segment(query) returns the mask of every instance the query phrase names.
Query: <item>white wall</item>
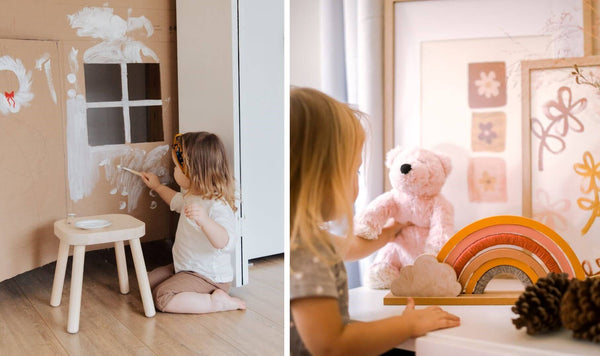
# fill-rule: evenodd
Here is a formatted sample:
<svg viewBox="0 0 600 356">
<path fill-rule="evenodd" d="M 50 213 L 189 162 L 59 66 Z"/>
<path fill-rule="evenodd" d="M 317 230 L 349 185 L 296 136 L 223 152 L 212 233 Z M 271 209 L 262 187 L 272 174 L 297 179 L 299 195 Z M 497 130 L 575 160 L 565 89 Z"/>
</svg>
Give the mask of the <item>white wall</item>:
<svg viewBox="0 0 600 356">
<path fill-rule="evenodd" d="M 319 0 L 290 0 L 290 84 L 293 86 L 303 86 L 321 89 L 321 47 L 320 30 L 321 26 L 320 14 L 321 8 Z"/>
</svg>

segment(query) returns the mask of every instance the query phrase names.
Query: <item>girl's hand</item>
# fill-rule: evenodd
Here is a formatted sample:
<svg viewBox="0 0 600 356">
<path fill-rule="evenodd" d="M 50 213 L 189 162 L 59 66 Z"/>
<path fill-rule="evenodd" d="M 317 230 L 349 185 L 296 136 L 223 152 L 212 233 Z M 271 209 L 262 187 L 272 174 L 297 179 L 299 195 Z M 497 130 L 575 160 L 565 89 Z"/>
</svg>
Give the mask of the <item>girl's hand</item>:
<svg viewBox="0 0 600 356">
<path fill-rule="evenodd" d="M 388 242 L 389 242 L 393 241 L 398 234 L 404 226 L 404 225 L 401 224 L 392 219 L 389 219 L 386 223 L 384 227 L 382 228 L 382 232 L 379 238 L 381 238 Z"/>
<path fill-rule="evenodd" d="M 424 335 L 430 331 L 446 328 L 455 327 L 460 325 L 460 319 L 459 317 L 449 313 L 437 306 L 431 306 L 424 309 L 416 310 L 413 298 L 408 298 L 405 310 L 402 315 L 406 320 L 411 330 L 411 337 L 419 337 Z"/>
<path fill-rule="evenodd" d="M 140 172 L 142 180 L 146 184 L 148 188 L 154 190 L 161 185 L 159 178 L 154 174 L 149 172 Z"/>
<path fill-rule="evenodd" d="M 202 227 L 209 217 L 208 218 L 208 213 L 206 209 L 202 205 L 196 204 L 192 204 L 185 207 L 183 211 L 186 217 L 195 221 L 198 226 Z"/>
</svg>

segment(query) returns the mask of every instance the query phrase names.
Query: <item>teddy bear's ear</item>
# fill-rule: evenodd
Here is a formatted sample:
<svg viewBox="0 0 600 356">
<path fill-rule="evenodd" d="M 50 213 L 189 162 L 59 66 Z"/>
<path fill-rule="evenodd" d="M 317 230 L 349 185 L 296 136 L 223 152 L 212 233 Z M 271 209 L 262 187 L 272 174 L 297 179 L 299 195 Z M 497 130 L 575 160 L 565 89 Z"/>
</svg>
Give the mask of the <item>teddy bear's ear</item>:
<svg viewBox="0 0 600 356">
<path fill-rule="evenodd" d="M 441 163 L 443 167 L 446 177 L 449 175 L 452 169 L 452 165 L 450 157 L 447 156 L 442 154 L 436 153 L 436 154 L 440 160 Z"/>
<path fill-rule="evenodd" d="M 394 160 L 399 154 L 402 150 L 403 149 L 399 146 L 396 147 L 387 152 L 385 164 L 387 168 L 391 168 L 392 164 Z"/>
</svg>

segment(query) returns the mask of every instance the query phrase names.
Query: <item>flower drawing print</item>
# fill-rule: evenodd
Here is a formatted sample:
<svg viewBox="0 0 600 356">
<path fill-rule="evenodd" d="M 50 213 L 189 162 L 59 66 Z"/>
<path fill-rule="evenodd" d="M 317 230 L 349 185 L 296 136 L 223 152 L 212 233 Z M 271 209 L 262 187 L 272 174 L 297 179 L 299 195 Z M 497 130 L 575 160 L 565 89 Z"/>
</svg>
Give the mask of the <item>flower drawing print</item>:
<svg viewBox="0 0 600 356">
<path fill-rule="evenodd" d="M 504 112 L 497 111 L 493 112 L 472 112 L 471 135 L 471 146 L 473 151 L 478 152 L 488 151 L 489 152 L 501 152 L 505 151 L 506 145 L 506 115 Z"/>
<path fill-rule="evenodd" d="M 479 108 L 498 107 L 506 105 L 507 97 L 507 89 L 506 66 L 505 62 L 486 62 L 482 63 L 468 63 L 468 72 L 469 108 Z"/>
<path fill-rule="evenodd" d="M 485 72 L 480 72 L 480 78 L 474 82 L 478 89 L 477 90 L 478 95 L 484 96 L 489 99 L 489 98 L 494 97 L 499 95 L 499 91 L 500 83 L 496 78 L 496 74 L 493 70 L 486 74 Z"/>
</svg>

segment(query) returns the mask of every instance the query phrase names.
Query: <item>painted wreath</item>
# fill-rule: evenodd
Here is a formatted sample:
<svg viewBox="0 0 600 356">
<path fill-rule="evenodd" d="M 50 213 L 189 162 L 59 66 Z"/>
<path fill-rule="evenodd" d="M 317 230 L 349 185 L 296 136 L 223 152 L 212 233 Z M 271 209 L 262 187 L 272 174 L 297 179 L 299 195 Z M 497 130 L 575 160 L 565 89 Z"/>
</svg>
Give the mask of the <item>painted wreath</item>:
<svg viewBox="0 0 600 356">
<path fill-rule="evenodd" d="M 31 93 L 32 78 L 31 80 L 32 73 L 27 71 L 19 59 L 14 59 L 9 56 L 0 57 L 0 71 L 5 70 L 12 71 L 16 76 L 19 82 L 19 89 L 15 93 L 14 89 L 10 92 L 4 90 L 0 91 L 0 112 L 5 115 L 19 112 L 22 106 L 28 106 L 35 94 Z"/>
</svg>

